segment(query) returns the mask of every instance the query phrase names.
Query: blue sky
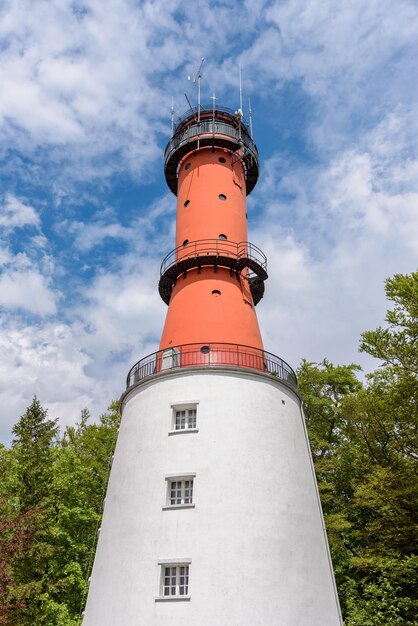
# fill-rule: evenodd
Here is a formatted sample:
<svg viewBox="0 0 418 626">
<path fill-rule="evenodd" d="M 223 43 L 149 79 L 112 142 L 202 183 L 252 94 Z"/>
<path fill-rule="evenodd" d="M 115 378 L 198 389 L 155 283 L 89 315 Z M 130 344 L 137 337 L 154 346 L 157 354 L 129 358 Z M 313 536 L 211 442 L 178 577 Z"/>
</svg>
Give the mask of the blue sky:
<svg viewBox="0 0 418 626">
<path fill-rule="evenodd" d="M 204 2 L 103 0 L 72 2 L 65 0 L 4 0 L 0 6 L 0 351 L 1 441 L 9 441 L 11 427 L 35 394 L 63 426 L 78 421 L 81 408 L 88 407 L 95 417 L 122 392 L 129 367 L 157 347 L 166 309 L 157 292 L 159 263 L 174 246 L 175 197 L 168 191 L 163 176 L 163 150 L 169 137 L 171 96 L 179 115 L 187 108 L 184 93 L 195 100 L 196 92 L 188 80 L 204 55 L 202 95 L 207 102 L 215 91 L 218 101 L 230 107 L 239 106 L 238 65 L 242 65 L 245 109 L 250 96 L 262 168 L 260 180 L 249 200 L 250 239 L 268 254 L 270 275 L 258 313 L 266 348 L 296 367 L 303 357 L 318 361 L 325 356 L 337 363 L 360 362 L 368 370 L 375 364 L 357 352 L 359 334 L 382 323 L 387 306 L 382 283 L 387 276 L 416 270 L 418 253 L 418 4 L 409 0 L 369 0 L 309 0 Z"/>
</svg>

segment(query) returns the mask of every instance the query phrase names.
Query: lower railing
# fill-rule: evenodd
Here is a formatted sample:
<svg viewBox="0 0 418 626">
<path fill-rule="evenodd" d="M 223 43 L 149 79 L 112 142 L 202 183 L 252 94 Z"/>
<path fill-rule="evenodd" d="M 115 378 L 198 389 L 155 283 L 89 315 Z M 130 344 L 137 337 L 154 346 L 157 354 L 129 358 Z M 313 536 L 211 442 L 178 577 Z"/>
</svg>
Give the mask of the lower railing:
<svg viewBox="0 0 418 626">
<path fill-rule="evenodd" d="M 131 369 L 127 378 L 127 388 L 149 377 L 169 370 L 199 366 L 219 367 L 228 366 L 254 370 L 265 373 L 285 382 L 294 388 L 297 388 L 297 380 L 295 372 L 287 363 L 280 358 L 266 351 L 244 345 L 225 343 L 197 343 L 178 346 L 156 352 L 145 357 L 136 363 Z"/>
</svg>

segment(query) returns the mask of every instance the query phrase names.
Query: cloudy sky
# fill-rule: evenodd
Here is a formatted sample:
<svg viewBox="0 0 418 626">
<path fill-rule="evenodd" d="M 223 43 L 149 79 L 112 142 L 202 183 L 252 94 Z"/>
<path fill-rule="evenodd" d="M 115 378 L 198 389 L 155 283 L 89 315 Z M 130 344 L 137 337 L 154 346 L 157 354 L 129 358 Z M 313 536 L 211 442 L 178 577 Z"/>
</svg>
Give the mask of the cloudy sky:
<svg viewBox="0 0 418 626">
<path fill-rule="evenodd" d="M 12 425 L 35 395 L 63 425 L 75 422 L 84 406 L 96 417 L 123 389 L 130 365 L 157 348 L 166 308 L 157 293 L 160 260 L 174 247 L 175 197 L 168 191 L 163 176 L 163 151 L 170 134 L 170 109 L 172 95 L 178 115 L 188 107 L 183 93 L 195 100 L 196 92 L 186 75 L 195 73 L 200 59 L 204 55 L 202 99 L 209 102 L 213 92 L 225 106 L 238 107 L 238 65 L 242 66 L 245 104 L 251 96 L 254 132 L 262 163 L 261 179 L 249 200 L 250 239 L 268 254 L 270 276 L 258 312 L 266 349 L 280 356 L 296 368 L 302 357 L 318 361 L 325 356 L 337 363 L 360 362 L 367 370 L 375 365 L 357 352 L 360 332 L 383 323 L 386 306 L 383 283 L 386 276 L 416 270 L 418 254 L 418 6 L 415 0 L 262 0 L 185 3 L 175 0 L 3 0 L 0 5 L 0 385 L 1 411 L 0 440 L 8 442 Z"/>
</svg>

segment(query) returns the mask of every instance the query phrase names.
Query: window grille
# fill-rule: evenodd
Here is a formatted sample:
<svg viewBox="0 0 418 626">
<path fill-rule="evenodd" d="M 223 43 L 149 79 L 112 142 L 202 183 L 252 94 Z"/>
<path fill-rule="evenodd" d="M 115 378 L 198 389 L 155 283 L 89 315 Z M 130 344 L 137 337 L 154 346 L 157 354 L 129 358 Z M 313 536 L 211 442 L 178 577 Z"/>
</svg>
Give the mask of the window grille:
<svg viewBox="0 0 418 626">
<path fill-rule="evenodd" d="M 193 428 L 196 428 L 196 419 L 197 413 L 196 408 L 192 409 L 175 410 L 175 415 L 174 426 L 175 430 L 184 430 Z"/>
<path fill-rule="evenodd" d="M 192 504 L 193 500 L 193 479 L 187 479 L 183 480 L 171 480 L 169 483 L 169 504 L 173 505 Z"/>
<path fill-rule="evenodd" d="M 169 566 L 163 566 L 162 570 L 163 572 L 163 582 L 162 589 L 164 597 L 173 596 L 187 596 L 189 592 L 189 565 L 171 565 Z"/>
</svg>

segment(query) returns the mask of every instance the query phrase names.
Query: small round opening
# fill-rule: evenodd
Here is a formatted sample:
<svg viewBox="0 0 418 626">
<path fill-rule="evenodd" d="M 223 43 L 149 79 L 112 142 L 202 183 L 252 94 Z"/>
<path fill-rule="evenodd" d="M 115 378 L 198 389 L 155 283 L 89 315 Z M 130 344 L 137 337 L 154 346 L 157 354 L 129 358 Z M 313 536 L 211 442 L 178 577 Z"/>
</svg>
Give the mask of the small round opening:
<svg viewBox="0 0 418 626">
<path fill-rule="evenodd" d="M 221 295 L 221 291 L 216 289 L 214 290 L 212 290 L 212 295 L 216 296 L 220 296 Z"/>
<path fill-rule="evenodd" d="M 184 243 L 182 244 L 184 247 L 188 245 L 189 241 L 190 240 L 186 239 L 182 242 Z"/>
<path fill-rule="evenodd" d="M 220 234 L 219 237 L 220 240 L 227 240 L 227 236 L 224 234 Z"/>
<path fill-rule="evenodd" d="M 186 200 L 184 203 L 184 207 L 186 207 L 190 204 L 190 200 Z"/>
<path fill-rule="evenodd" d="M 225 194 L 219 194 L 219 196 L 218 196 L 220 200 L 225 201 L 227 198 Z"/>
<path fill-rule="evenodd" d="M 189 170 L 191 166 L 191 163 L 187 163 L 185 167 L 185 170 Z"/>
<path fill-rule="evenodd" d="M 219 157 L 219 162 L 224 163 L 226 163 L 226 159 L 223 157 Z"/>
<path fill-rule="evenodd" d="M 208 354 L 210 351 L 210 347 L 206 345 L 204 346 L 202 346 L 200 350 L 202 354 Z"/>
</svg>

